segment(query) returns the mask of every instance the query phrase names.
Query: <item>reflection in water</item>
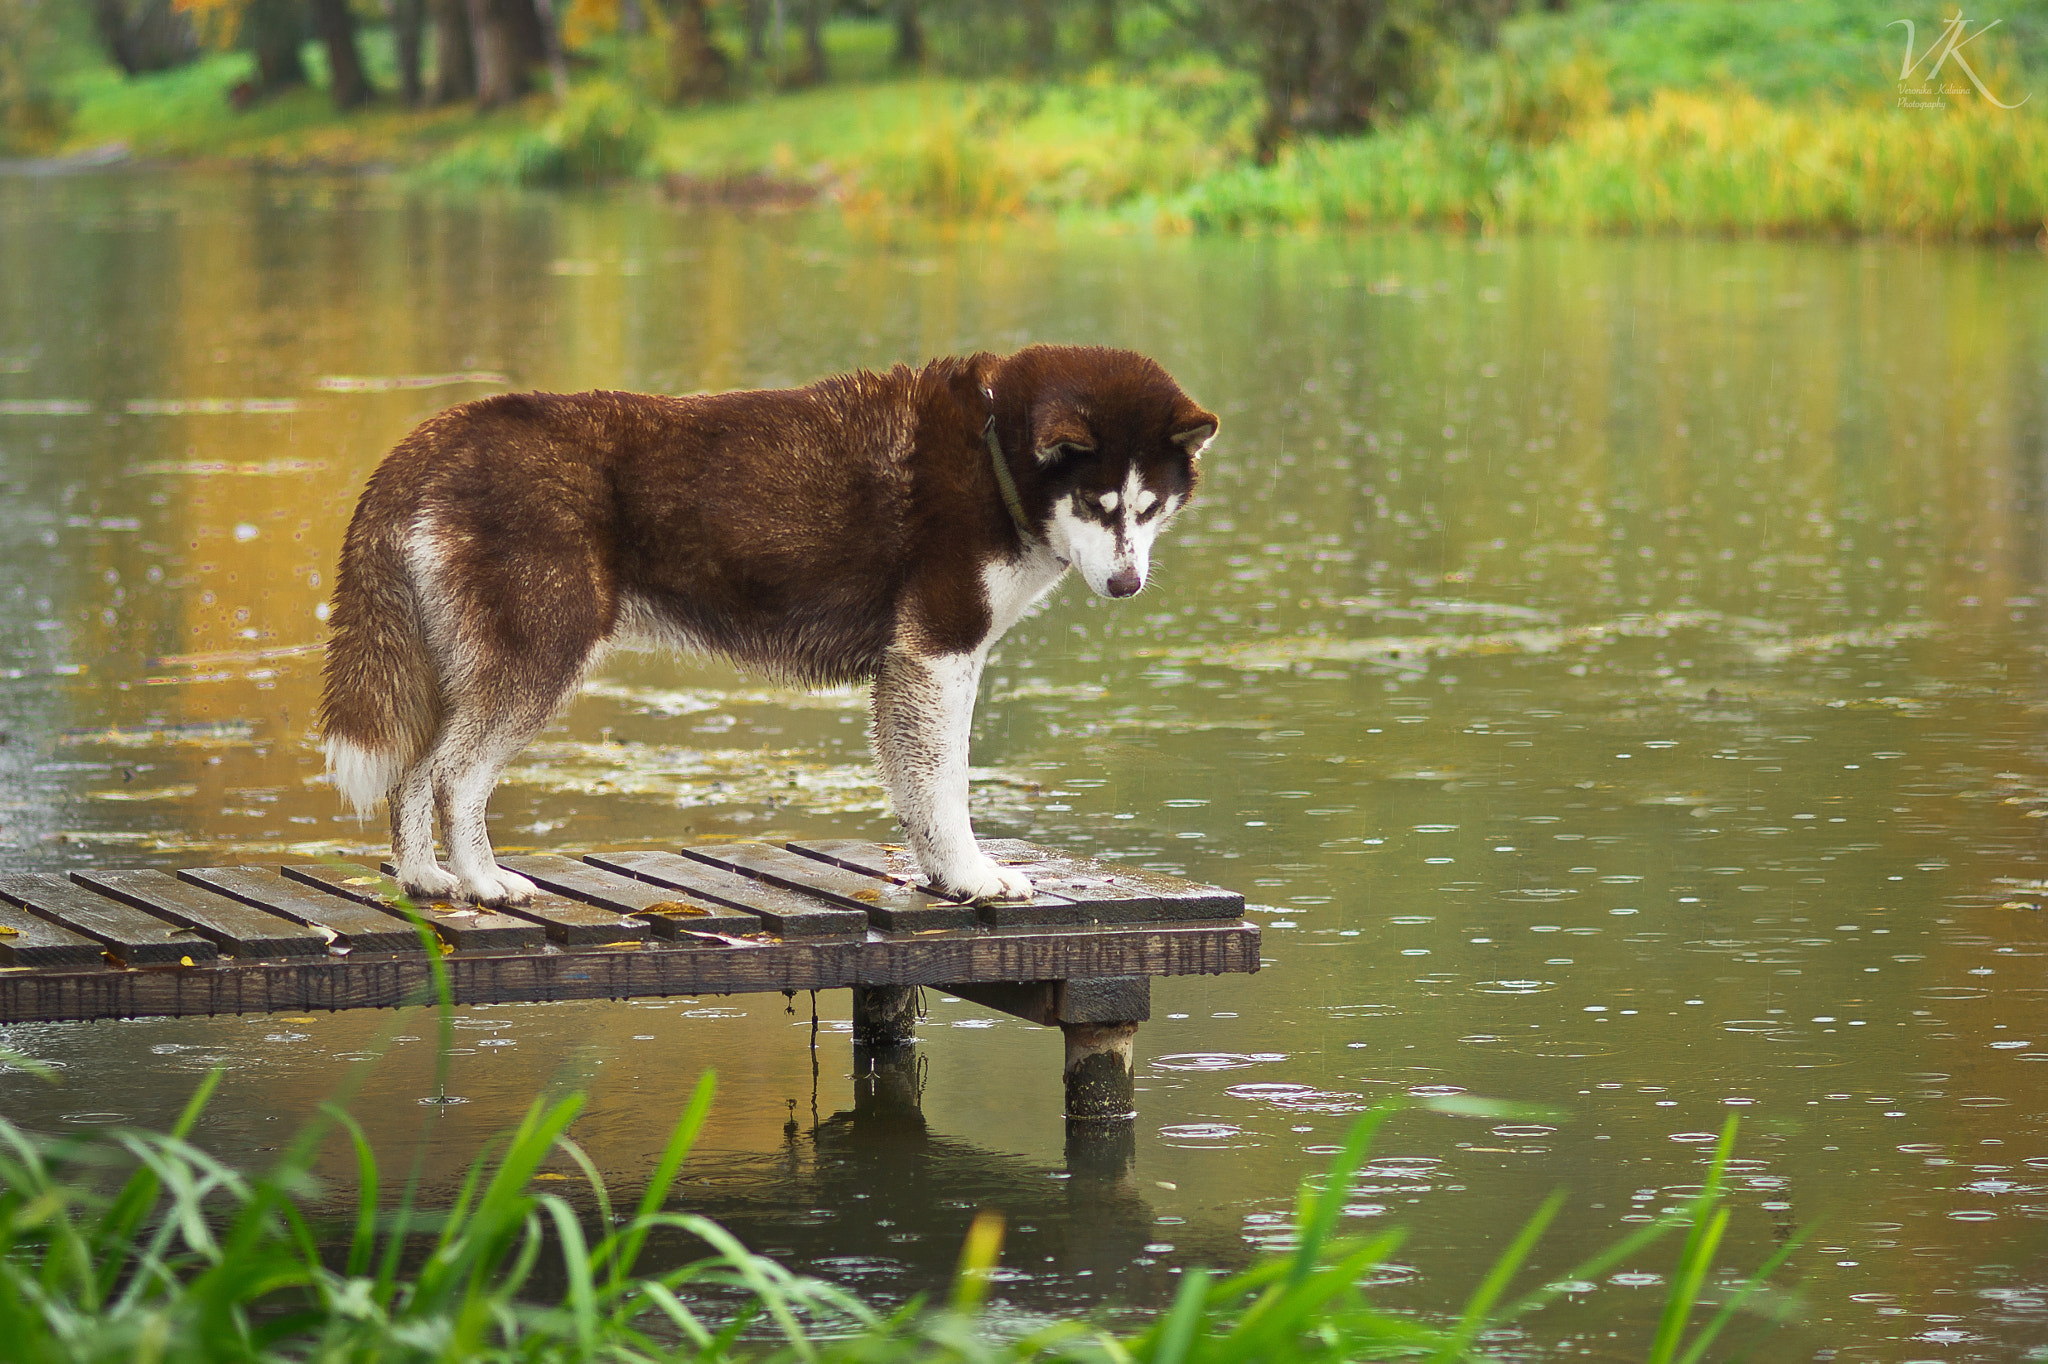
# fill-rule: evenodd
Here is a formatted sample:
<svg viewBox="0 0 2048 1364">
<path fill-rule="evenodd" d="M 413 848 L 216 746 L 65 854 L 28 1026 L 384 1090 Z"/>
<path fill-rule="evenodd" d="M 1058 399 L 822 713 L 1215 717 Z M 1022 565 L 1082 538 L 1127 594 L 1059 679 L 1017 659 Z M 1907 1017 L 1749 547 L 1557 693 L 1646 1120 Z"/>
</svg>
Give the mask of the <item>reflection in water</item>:
<svg viewBox="0 0 2048 1364">
<path fill-rule="evenodd" d="M 1070 589 L 1008 637 L 992 663 L 975 742 L 982 826 L 1234 885 L 1261 903 L 1270 969 L 1253 979 L 1163 981 L 1139 1043 L 1140 1124 L 1128 1189 L 1071 1209 L 1054 1036 L 935 996 L 923 1034 L 926 1127 L 867 1143 L 843 1054 L 846 999 L 824 998 L 820 1121 L 799 1019 L 758 998 L 465 1011 L 445 1105 L 433 1105 L 432 1021 L 407 1013 L 17 1028 L 7 1043 L 65 1065 L 63 1088 L 0 1075 L 7 1112 L 39 1122 L 166 1119 L 207 1064 L 232 1068 L 203 1137 L 231 1155 L 259 1153 L 361 1064 L 361 1107 L 384 1151 L 425 1138 L 442 1181 L 545 1087 L 590 1091 L 576 1136 L 619 1188 L 647 1167 L 701 1069 L 723 1078 L 698 1190 L 766 1246 L 907 1290 L 940 1286 L 976 1198 L 1015 1198 L 1006 1300 L 1022 1314 L 1111 1297 L 1153 1302 L 1174 1268 L 1285 1241 L 1295 1182 L 1322 1165 L 1359 1108 L 1389 1097 L 1467 1092 L 1542 1103 L 1560 1116 L 1501 1125 L 1415 1114 L 1389 1124 L 1351 1216 L 1413 1228 L 1382 1298 L 1431 1311 L 1459 1303 L 1524 1214 L 1560 1184 L 1573 1193 L 1541 1268 L 1554 1273 L 1685 1196 L 1726 1113 L 1743 1115 L 1739 1199 L 1722 1262 L 1756 1264 L 1790 1227 L 1816 1228 L 1793 1265 L 1806 1316 L 1758 1357 L 2008 1358 L 2048 1334 L 2048 1037 L 2043 1037 L 2048 573 L 2048 263 L 2036 252 L 1863 245 L 1376 236 L 1210 242 L 695 213 L 636 197 L 435 197 L 369 182 L 138 174 L 0 189 L 0 860 L 34 870 L 378 851 L 383 833 L 339 815 L 307 733 L 335 547 L 361 479 L 393 440 L 435 408 L 505 386 L 722 389 L 1033 340 L 1095 340 L 1153 352 L 1226 420 L 1206 486 L 1140 600 L 1109 605 Z M 790 696 L 720 669 L 622 655 L 524 759 L 494 804 L 500 847 L 581 850 L 725 837 L 887 836 L 856 695 Z M 1587 1289 L 1531 1343 L 1626 1352 L 1655 1319 L 1654 1255 Z"/>
<path fill-rule="evenodd" d="M 758 1250 L 856 1287 L 872 1300 L 894 1301 L 950 1282 L 968 1225 L 978 1209 L 998 1209 L 1007 1222 L 999 1285 L 1042 1280 L 1053 1292 L 1005 1289 L 997 1297 L 1015 1311 L 1021 1298 L 1031 1313 L 1086 1311 L 1104 1300 L 1156 1307 L 1171 1296 L 1181 1263 L 1243 1261 L 1244 1249 L 1213 1228 L 1189 1228 L 1153 1212 L 1134 1177 L 1135 1135 L 1128 1127 L 1097 1135 L 1078 1125 L 1069 1129 L 1064 1161 L 1056 1169 L 933 1131 L 921 1107 L 928 1070 L 914 1048 L 870 1057 L 857 1053 L 852 1105 L 825 1118 L 792 1111 L 781 1149 L 687 1170 L 674 1203 L 713 1216 Z M 688 1238 L 650 1242 L 648 1266 L 702 1253 Z"/>
</svg>

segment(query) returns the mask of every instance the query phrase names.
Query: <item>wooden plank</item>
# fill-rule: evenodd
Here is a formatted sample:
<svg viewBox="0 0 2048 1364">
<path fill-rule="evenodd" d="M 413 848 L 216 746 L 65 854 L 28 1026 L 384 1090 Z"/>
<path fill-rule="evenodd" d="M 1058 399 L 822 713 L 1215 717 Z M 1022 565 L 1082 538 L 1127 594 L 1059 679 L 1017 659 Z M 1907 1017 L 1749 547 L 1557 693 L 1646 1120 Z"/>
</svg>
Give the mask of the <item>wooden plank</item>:
<svg viewBox="0 0 2048 1364">
<path fill-rule="evenodd" d="M 183 927 L 85 889 L 55 874 L 31 874 L 0 877 L 0 896 L 42 918 L 97 942 L 127 966 L 196 964 L 213 962 L 219 955 L 215 944 Z"/>
<path fill-rule="evenodd" d="M 497 912 L 511 918 L 526 920 L 540 925 L 550 941 L 566 946 L 591 946 L 645 941 L 650 934 L 645 921 L 623 917 L 617 912 L 589 905 L 544 890 L 526 904 L 502 906 Z M 394 872 L 393 864 L 385 863 L 381 868 L 388 876 Z"/>
<path fill-rule="evenodd" d="M 833 907 L 813 897 L 768 885 L 688 856 L 662 852 L 615 852 L 588 855 L 585 860 L 599 867 L 665 886 L 757 915 L 770 930 L 785 938 L 860 935 L 867 931 L 866 915 Z"/>
<path fill-rule="evenodd" d="M 71 876 L 78 884 L 200 933 L 227 953 L 239 957 L 271 957 L 326 954 L 328 937 L 284 918 L 184 882 L 155 868 L 105 871 L 74 871 Z"/>
<path fill-rule="evenodd" d="M 457 950 L 501 951 L 541 948 L 545 940 L 544 930 L 536 923 L 477 908 L 440 901 L 420 903 L 417 910 L 444 940 Z M 287 865 L 280 869 L 286 878 L 378 908 L 400 913 L 401 890 L 393 880 L 358 864 L 316 864 Z"/>
<path fill-rule="evenodd" d="M 1177 921 L 1238 918 L 1244 913 L 1245 899 L 1235 892 L 1122 864 L 1099 861 L 1019 840 L 984 840 L 983 851 L 1002 864 L 1022 871 L 1044 890 L 1073 899 L 1082 906 L 1084 919 L 1097 922 Z"/>
<path fill-rule="evenodd" d="M 852 870 L 914 886 L 926 884 L 926 878 L 911 853 L 906 848 L 860 840 L 791 841 L 787 848 L 798 854 Z M 1085 911 L 1065 894 L 1053 893 L 1048 888 L 1035 886 L 1037 892 L 1031 900 L 987 902 L 974 905 L 978 921 L 994 927 L 1031 926 L 1080 923 Z"/>
<path fill-rule="evenodd" d="M 671 939 L 700 935 L 713 942 L 732 936 L 761 933 L 764 927 L 758 917 L 724 905 L 692 898 L 680 892 L 558 855 L 526 855 L 499 859 L 504 866 L 521 873 L 546 890 L 619 913 L 642 917 L 657 937 Z"/>
<path fill-rule="evenodd" d="M 421 952 L 421 940 L 411 923 L 386 910 L 324 892 L 289 879 L 273 867 L 233 866 L 179 870 L 178 878 L 249 905 L 275 913 L 313 929 L 334 933 L 334 946 L 362 952 Z"/>
<path fill-rule="evenodd" d="M 1150 977 L 1139 976 L 1015 982 L 955 982 L 936 987 L 945 992 L 995 1010 L 1044 1026 L 1078 1023 L 1142 1022 L 1150 1018 Z"/>
<path fill-rule="evenodd" d="M 860 872 L 758 841 L 686 849 L 687 855 L 782 888 L 817 896 L 843 908 L 863 912 L 876 927 L 894 931 L 923 931 L 969 927 L 977 923 L 974 907 L 872 873 Z"/>
<path fill-rule="evenodd" d="M 22 967 L 53 966 L 91 967 L 104 965 L 103 948 L 97 942 L 47 921 L 12 903 L 0 901 L 0 964 Z"/>
<path fill-rule="evenodd" d="M 653 944 L 641 949 L 563 953 L 456 953 L 443 958 L 457 1004 L 844 988 L 857 985 L 931 985 L 951 990 L 972 981 L 1052 981 L 1111 976 L 1249 972 L 1258 970 L 1259 932 L 1251 923 L 1136 925 L 1093 929 L 999 930 L 903 937 L 786 941 L 742 949 Z M 419 1004 L 429 997 L 430 965 L 424 956 L 349 956 L 238 963 L 207 970 L 127 971 L 53 969 L 0 973 L 0 1022 L 298 1011 Z"/>
</svg>

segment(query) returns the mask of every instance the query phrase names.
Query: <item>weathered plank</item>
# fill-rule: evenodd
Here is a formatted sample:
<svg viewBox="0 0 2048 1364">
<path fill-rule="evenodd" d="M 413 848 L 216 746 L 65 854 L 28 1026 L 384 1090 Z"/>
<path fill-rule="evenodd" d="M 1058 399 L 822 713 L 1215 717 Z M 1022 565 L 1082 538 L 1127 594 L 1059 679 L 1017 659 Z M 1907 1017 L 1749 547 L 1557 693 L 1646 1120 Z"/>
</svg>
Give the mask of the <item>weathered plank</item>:
<svg viewBox="0 0 2048 1364">
<path fill-rule="evenodd" d="M 688 849 L 687 855 L 782 888 L 817 896 L 841 907 L 864 913 L 877 928 L 910 932 L 967 927 L 977 923 L 974 907 L 935 895 L 893 879 L 855 870 L 761 842 L 741 842 Z"/>
<path fill-rule="evenodd" d="M 538 924 L 550 941 L 566 946 L 590 946 L 644 941 L 650 935 L 645 921 L 625 917 L 613 911 L 587 904 L 544 890 L 525 904 L 504 906 L 496 912 L 514 919 L 521 919 Z M 380 868 L 390 876 L 395 869 L 388 861 Z"/>
<path fill-rule="evenodd" d="M 586 862 L 756 915 L 769 930 L 785 938 L 863 935 L 867 929 L 866 915 L 826 905 L 815 898 L 763 883 L 688 856 L 662 852 L 618 852 L 587 855 Z"/>
<path fill-rule="evenodd" d="M 0 899 L 0 964 L 23 967 L 50 966 L 90 967 L 104 964 L 103 949 L 97 942 L 41 918 L 13 904 Z"/>
<path fill-rule="evenodd" d="M 485 910 L 443 902 L 425 902 L 415 908 L 443 939 L 459 951 L 499 951 L 540 948 L 544 943 L 544 930 L 536 923 Z M 281 872 L 288 878 L 369 906 L 402 914 L 400 889 L 392 879 L 357 864 L 316 864 L 284 865 Z"/>
<path fill-rule="evenodd" d="M 456 1004 L 845 988 L 857 985 L 929 985 L 956 991 L 960 982 L 1062 980 L 1113 976 L 1245 973 L 1258 969 L 1259 929 L 1242 922 L 1118 926 L 1085 930 L 995 930 L 900 938 L 787 941 L 736 948 L 651 944 L 639 950 L 452 954 L 443 958 Z M 163 971 L 41 970 L 0 974 L 0 1022 L 388 1007 L 425 1001 L 430 987 L 429 964 L 423 956 L 350 956 L 239 963 L 204 969 Z"/>
<path fill-rule="evenodd" d="M 792 841 L 786 846 L 794 853 L 867 875 L 882 877 L 910 887 L 927 884 L 922 870 L 907 849 L 861 840 Z M 974 907 L 977 921 L 996 927 L 1029 926 L 1082 923 L 1088 910 L 1065 895 L 1034 887 L 1037 892 L 1031 900 L 978 903 Z"/>
<path fill-rule="evenodd" d="M 1141 1022 L 1150 1018 L 1150 978 L 1141 976 L 1010 982 L 952 982 L 937 988 L 980 1005 L 1044 1026 L 1080 1023 Z"/>
<path fill-rule="evenodd" d="M 315 929 L 334 933 L 335 945 L 362 952 L 418 952 L 423 949 L 418 933 L 409 922 L 380 908 L 326 893 L 289 879 L 274 868 L 250 866 L 183 869 L 176 874 L 181 879 Z"/>
<path fill-rule="evenodd" d="M 42 918 L 97 942 L 128 966 L 199 964 L 213 961 L 219 954 L 215 944 L 185 928 L 73 884 L 54 873 L 0 876 L 0 897 Z"/>
<path fill-rule="evenodd" d="M 679 892 L 563 856 L 538 854 L 499 858 L 501 864 L 528 877 L 544 889 L 621 914 L 642 918 L 656 936 L 667 939 L 702 934 L 716 940 L 724 936 L 760 933 L 764 927 L 758 917 L 725 905 L 695 899 Z"/>
<path fill-rule="evenodd" d="M 1126 865 L 1086 858 L 1020 840 L 998 839 L 983 841 L 983 851 L 1003 865 L 1025 872 L 1042 890 L 1071 898 L 1084 906 L 1084 918 L 1097 922 L 1135 922 L 1159 920 L 1235 919 L 1244 913 L 1245 901 L 1239 893 Z"/>
<path fill-rule="evenodd" d="M 72 879 L 83 886 L 199 933 L 236 957 L 271 957 L 326 954 L 328 937 L 289 920 L 179 880 L 165 872 L 153 869 L 72 872 Z"/>
</svg>

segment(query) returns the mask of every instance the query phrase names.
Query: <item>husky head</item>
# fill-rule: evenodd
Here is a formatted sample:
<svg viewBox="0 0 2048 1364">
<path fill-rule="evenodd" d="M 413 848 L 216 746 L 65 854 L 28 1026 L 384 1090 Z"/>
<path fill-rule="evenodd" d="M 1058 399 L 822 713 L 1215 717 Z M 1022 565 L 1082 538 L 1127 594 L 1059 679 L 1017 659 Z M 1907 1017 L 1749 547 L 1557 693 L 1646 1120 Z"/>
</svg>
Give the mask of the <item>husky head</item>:
<svg viewBox="0 0 2048 1364">
<path fill-rule="evenodd" d="M 1156 362 L 1133 352 L 1091 347 L 1033 346 L 1003 360 L 990 390 L 1010 467 L 1015 475 L 1026 516 L 1053 556 L 1078 570 L 1096 595 L 1114 598 L 1132 597 L 1146 585 L 1155 537 L 1192 497 L 1198 478 L 1198 456 L 1218 430 L 1217 418 L 1194 403 Z"/>
</svg>

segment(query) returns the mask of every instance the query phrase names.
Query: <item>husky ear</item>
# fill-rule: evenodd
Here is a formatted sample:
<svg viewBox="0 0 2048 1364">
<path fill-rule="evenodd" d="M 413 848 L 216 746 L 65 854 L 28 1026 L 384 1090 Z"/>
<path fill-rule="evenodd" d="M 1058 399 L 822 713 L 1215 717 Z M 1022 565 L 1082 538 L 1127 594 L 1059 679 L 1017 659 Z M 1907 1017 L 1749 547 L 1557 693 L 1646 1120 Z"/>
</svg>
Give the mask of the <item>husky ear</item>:
<svg viewBox="0 0 2048 1364">
<path fill-rule="evenodd" d="M 1188 451 L 1191 458 L 1198 458 L 1217 432 L 1219 423 L 1214 415 L 1198 409 L 1194 409 L 1178 418 L 1171 440 Z"/>
<path fill-rule="evenodd" d="M 1053 400 L 1039 403 L 1032 412 L 1032 447 L 1038 464 L 1042 467 L 1053 462 L 1069 451 L 1081 453 L 1093 452 L 1096 448 L 1096 441 L 1080 409 L 1072 403 L 1062 400 Z"/>
</svg>

